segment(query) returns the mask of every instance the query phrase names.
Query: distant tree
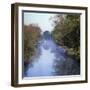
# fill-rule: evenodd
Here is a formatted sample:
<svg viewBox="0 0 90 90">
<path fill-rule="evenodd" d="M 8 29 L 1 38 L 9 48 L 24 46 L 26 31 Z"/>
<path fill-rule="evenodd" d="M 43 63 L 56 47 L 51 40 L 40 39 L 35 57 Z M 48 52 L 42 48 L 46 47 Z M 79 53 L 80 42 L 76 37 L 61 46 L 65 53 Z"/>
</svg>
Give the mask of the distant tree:
<svg viewBox="0 0 90 90">
<path fill-rule="evenodd" d="M 48 39 L 52 38 L 51 37 L 51 33 L 49 31 L 45 31 L 43 34 L 43 38 Z"/>
</svg>

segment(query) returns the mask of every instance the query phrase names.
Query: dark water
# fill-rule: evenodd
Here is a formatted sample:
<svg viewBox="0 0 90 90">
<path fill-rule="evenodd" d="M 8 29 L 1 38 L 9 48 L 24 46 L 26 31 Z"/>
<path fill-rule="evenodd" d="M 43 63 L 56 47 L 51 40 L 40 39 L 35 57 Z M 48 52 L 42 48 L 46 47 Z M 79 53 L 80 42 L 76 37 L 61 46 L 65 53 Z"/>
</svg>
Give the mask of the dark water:
<svg viewBox="0 0 90 90">
<path fill-rule="evenodd" d="M 74 60 L 69 56 L 67 54 L 65 49 L 57 45 L 52 38 L 43 38 L 43 39 L 39 41 L 37 49 L 37 54 L 34 56 L 32 61 L 33 61 L 31 65 L 31 62 L 28 66 L 28 67 L 25 72 L 25 77 L 32 77 L 47 76 L 56 76 L 60 75 L 58 76 L 63 75 L 79 75 L 80 73 L 80 67 L 79 63 L 75 60 Z"/>
</svg>

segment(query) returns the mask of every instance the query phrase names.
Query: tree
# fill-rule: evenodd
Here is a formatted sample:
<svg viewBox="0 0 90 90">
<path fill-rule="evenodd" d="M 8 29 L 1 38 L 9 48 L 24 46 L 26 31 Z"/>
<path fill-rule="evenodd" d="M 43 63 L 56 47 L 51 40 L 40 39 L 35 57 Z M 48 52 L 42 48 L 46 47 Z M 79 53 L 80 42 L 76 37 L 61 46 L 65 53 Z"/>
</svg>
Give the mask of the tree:
<svg viewBox="0 0 90 90">
<path fill-rule="evenodd" d="M 80 60 L 80 15 L 78 14 L 58 14 L 58 16 L 57 14 L 55 18 L 54 16 L 54 29 L 52 33 L 52 35 L 55 41 L 58 45 L 62 45 L 67 47 L 68 49 L 68 53 L 73 56 L 76 57 L 76 59 Z M 73 55 L 72 54 L 73 51 Z"/>
<path fill-rule="evenodd" d="M 31 60 L 30 62 L 31 58 L 35 53 L 38 42 L 39 39 L 41 34 L 41 30 L 40 27 L 34 24 L 30 24 L 30 25 L 27 26 L 26 24 L 24 27 L 24 62 L 27 63 L 31 62 Z"/>
</svg>

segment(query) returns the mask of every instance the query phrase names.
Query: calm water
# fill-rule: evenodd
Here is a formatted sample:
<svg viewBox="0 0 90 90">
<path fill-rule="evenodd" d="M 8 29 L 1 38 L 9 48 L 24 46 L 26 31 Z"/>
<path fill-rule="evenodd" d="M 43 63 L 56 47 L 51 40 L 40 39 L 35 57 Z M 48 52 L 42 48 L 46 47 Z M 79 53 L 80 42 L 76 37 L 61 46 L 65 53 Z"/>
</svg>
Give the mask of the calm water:
<svg viewBox="0 0 90 90">
<path fill-rule="evenodd" d="M 31 65 L 31 62 L 28 66 L 28 67 L 25 72 L 25 77 L 32 77 L 47 76 L 53 76 L 57 75 L 55 76 L 62 75 L 76 75 L 80 74 L 80 66 L 78 62 L 75 61 L 77 60 L 74 60 L 68 56 L 65 49 L 55 44 L 55 43 L 52 38 L 48 38 L 48 39 L 43 38 L 41 41 L 40 40 L 37 48 L 37 53 L 34 57 L 32 61 L 33 61 Z"/>
</svg>

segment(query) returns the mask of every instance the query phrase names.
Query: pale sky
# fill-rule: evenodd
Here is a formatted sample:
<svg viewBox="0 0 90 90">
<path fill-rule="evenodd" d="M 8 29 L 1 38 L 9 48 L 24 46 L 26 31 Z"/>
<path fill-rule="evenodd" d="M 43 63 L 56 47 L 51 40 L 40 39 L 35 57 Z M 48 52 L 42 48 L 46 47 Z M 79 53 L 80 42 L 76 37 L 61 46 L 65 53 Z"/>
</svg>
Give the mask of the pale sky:
<svg viewBox="0 0 90 90">
<path fill-rule="evenodd" d="M 40 13 L 28 12 L 24 12 L 24 23 L 25 25 L 34 24 L 38 24 L 38 25 L 42 30 L 42 32 L 47 31 L 52 31 L 53 30 L 53 26 L 52 25 L 53 21 L 49 19 L 51 18 L 49 17 L 53 17 L 57 14 L 45 13 Z"/>
</svg>

